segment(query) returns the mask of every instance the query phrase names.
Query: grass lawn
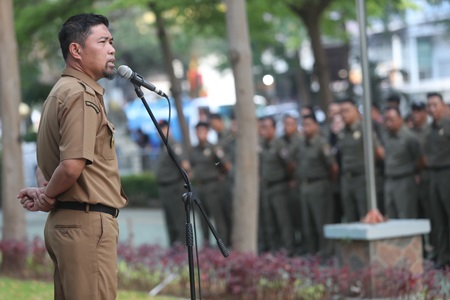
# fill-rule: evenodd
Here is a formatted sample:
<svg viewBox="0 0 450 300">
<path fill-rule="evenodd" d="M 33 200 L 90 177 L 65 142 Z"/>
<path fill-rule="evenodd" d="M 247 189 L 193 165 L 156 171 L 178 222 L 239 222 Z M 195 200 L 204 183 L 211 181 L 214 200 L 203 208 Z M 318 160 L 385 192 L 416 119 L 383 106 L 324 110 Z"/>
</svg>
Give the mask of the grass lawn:
<svg viewBox="0 0 450 300">
<path fill-rule="evenodd" d="M 53 299 L 53 284 L 49 282 L 36 281 L 32 280 L 20 280 L 4 277 L 0 277 L 0 299 L 29 300 L 46 300 Z M 119 291 L 117 299 L 122 300 L 177 300 L 178 298 L 158 296 L 159 297 L 151 297 L 142 292 L 124 291 Z"/>
</svg>

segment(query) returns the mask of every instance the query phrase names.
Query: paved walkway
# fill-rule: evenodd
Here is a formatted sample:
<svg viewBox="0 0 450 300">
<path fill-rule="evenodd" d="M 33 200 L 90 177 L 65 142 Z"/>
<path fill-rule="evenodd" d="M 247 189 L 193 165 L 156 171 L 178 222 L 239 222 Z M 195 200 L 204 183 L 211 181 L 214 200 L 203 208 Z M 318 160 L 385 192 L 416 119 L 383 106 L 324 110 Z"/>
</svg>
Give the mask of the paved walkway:
<svg viewBox="0 0 450 300">
<path fill-rule="evenodd" d="M 163 213 L 161 209 L 127 208 L 121 210 L 118 220 L 119 224 L 119 241 L 126 241 L 132 239 L 133 245 L 137 246 L 143 244 L 156 244 L 164 247 L 168 247 L 168 238 L 165 226 Z M 36 236 L 43 238 L 43 231 L 47 215 L 46 213 L 40 212 L 26 212 L 26 217 L 28 238 L 31 239 Z M 201 244 L 201 234 L 200 223 L 197 221 L 197 237 L 199 240 L 199 244 Z M 2 226 L 3 222 L 1 211 L 0 212 L 0 227 Z M 0 229 L 0 240 L 3 232 Z M 186 218 L 183 214 L 180 218 Z"/>
</svg>

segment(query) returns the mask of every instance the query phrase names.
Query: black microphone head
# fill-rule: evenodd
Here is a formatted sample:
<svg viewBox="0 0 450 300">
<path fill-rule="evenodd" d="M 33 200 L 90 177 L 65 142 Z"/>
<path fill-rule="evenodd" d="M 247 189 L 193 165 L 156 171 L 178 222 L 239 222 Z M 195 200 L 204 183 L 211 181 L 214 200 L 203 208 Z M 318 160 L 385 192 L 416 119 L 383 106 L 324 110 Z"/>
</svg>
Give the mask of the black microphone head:
<svg viewBox="0 0 450 300">
<path fill-rule="evenodd" d="M 122 78 L 129 79 L 132 77 L 133 73 L 133 71 L 129 67 L 125 65 L 122 65 L 118 67 L 117 72 Z"/>
</svg>

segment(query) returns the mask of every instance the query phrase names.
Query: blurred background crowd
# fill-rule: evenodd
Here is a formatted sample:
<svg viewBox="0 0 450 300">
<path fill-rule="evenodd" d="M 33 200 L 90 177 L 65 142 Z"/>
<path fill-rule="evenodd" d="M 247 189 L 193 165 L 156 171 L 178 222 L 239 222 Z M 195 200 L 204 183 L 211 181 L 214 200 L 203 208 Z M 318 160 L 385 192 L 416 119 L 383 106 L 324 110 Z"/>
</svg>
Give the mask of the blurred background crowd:
<svg viewBox="0 0 450 300">
<path fill-rule="evenodd" d="M 332 254 L 332 246 L 323 238 L 323 224 L 358 221 L 367 214 L 368 207 L 363 149 L 361 59 L 354 2 L 342 0 L 267 1 L 246 1 L 251 51 L 251 72 L 254 85 L 254 112 L 258 121 L 254 130 L 260 141 L 251 151 L 259 158 L 258 183 L 258 248 L 260 252 L 284 249 L 290 254 L 318 254 L 326 257 Z M 73 6 L 62 0 L 38 0 L 32 4 L 24 0 L 15 0 L 12 28 L 1 28 L 16 33 L 18 60 L 9 59 L 0 66 L 8 78 L 13 67 L 20 69 L 20 96 L 5 94 L 13 88 L 3 89 L 2 104 L 19 104 L 25 181 L 21 186 L 34 185 L 35 155 L 34 142 L 42 104 L 63 67 L 55 31 L 66 17 L 82 11 L 101 12 L 110 18 L 116 51 L 116 65 L 125 64 L 170 95 L 171 115 L 166 101 L 146 92 L 145 96 L 156 118 L 166 133 L 176 155 L 194 183 L 195 190 L 226 244 L 232 246 L 232 234 L 237 205 L 233 205 L 236 170 L 236 138 L 241 131 L 237 121 L 235 86 L 228 53 L 229 41 L 239 39 L 227 30 L 225 17 L 228 12 L 224 1 L 150 1 L 78 1 Z M 425 253 L 439 267 L 450 263 L 450 191 L 445 179 L 450 171 L 450 129 L 447 124 L 450 99 L 450 60 L 448 53 L 450 42 L 450 2 L 434 0 L 367 0 L 367 33 L 371 88 L 372 108 L 370 116 L 363 116 L 372 120 L 377 202 L 378 209 L 388 218 L 426 218 L 431 220 L 432 233 L 424 239 Z M 109 119 L 116 125 L 116 145 L 121 176 L 149 172 L 155 174 L 171 244 L 183 239 L 181 232 L 184 210 L 178 199 L 185 190 L 177 171 L 168 157 L 154 126 L 128 81 L 118 78 L 111 81 L 99 81 L 106 88 L 105 101 Z M 212 243 L 206 224 L 202 223 L 203 241 Z M 9 161 L 16 161 L 20 151 L 10 151 Z M 2 116 L 2 132 L 9 119 Z M 14 167 L 9 176 L 17 173 Z M 9 144 L 2 144 L 3 151 Z"/>
</svg>

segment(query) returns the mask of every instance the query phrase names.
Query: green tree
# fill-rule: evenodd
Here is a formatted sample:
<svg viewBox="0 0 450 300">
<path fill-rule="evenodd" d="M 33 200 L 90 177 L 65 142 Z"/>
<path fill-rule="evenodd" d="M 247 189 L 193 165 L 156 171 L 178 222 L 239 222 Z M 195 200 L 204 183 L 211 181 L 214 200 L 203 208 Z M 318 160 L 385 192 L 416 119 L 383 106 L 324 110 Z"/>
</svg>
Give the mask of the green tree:
<svg viewBox="0 0 450 300">
<path fill-rule="evenodd" d="M 14 26 L 13 11 L 13 0 L 5 0 L 0 2 L 0 42 L 0 47 L 2 51 L 0 58 L 0 94 L 2 129 L 2 180 L 1 184 L 3 217 L 3 240 L 9 243 L 18 244 L 26 242 L 25 219 L 24 211 L 16 197 L 24 182 L 22 169 L 23 168 L 21 142 L 20 141 L 20 129 L 19 104 L 21 99 L 20 88 L 20 80 L 17 44 Z M 15 251 L 4 251 L 2 254 L 2 259 L 1 272 L 8 274 L 20 274 L 24 271 L 26 251 L 20 251 L 21 248 L 16 248 Z"/>
<path fill-rule="evenodd" d="M 30 105 L 44 101 L 50 90 L 53 83 L 52 81 L 59 76 L 59 70 L 64 67 L 64 62 L 59 50 L 58 33 L 59 29 L 64 21 L 69 17 L 74 14 L 88 11 L 92 11 L 94 2 L 89 0 L 37 0 L 32 2 L 25 0 L 15 0 L 14 18 L 19 48 L 20 70 L 22 75 L 20 79 L 22 89 L 23 101 Z M 48 81 L 42 81 L 43 70 L 54 76 Z M 58 70 L 58 72 L 51 73 L 52 70 Z"/>
</svg>

